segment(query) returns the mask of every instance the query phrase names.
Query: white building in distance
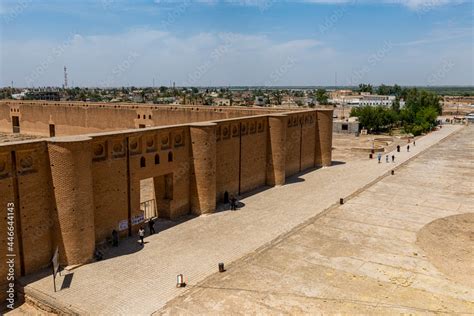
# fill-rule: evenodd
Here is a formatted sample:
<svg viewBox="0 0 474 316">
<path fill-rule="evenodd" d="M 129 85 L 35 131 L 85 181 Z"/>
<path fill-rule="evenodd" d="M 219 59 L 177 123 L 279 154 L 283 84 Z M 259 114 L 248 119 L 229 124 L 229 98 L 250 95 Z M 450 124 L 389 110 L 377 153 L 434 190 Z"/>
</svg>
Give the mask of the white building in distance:
<svg viewBox="0 0 474 316">
<path fill-rule="evenodd" d="M 395 100 L 396 98 L 395 96 L 387 95 L 363 95 L 361 99 L 360 100 L 360 106 L 391 106 Z"/>
</svg>

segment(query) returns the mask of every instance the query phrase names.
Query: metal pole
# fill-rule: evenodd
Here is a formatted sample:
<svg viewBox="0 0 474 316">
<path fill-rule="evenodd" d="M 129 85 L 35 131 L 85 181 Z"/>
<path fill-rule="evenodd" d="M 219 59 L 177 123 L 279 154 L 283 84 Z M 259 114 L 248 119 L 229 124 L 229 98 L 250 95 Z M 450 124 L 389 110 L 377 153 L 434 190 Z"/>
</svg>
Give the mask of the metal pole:
<svg viewBox="0 0 474 316">
<path fill-rule="evenodd" d="M 54 292 L 58 291 L 56 289 L 55 277 L 54 264 L 52 264 L 53 276 L 54 291 Z"/>
</svg>

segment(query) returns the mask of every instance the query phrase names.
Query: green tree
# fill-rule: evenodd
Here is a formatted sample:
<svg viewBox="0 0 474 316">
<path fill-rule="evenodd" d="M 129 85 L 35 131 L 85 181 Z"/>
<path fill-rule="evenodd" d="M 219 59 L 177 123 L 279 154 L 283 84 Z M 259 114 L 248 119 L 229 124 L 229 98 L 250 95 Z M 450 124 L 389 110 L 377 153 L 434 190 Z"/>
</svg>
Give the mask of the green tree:
<svg viewBox="0 0 474 316">
<path fill-rule="evenodd" d="M 377 89 L 377 94 L 382 95 L 387 95 L 391 94 L 391 87 L 387 86 L 383 84 L 381 84 Z"/>
<path fill-rule="evenodd" d="M 399 113 L 400 111 L 400 99 L 397 97 L 393 102 L 391 106 L 391 107 L 394 112 Z"/>
<path fill-rule="evenodd" d="M 441 114 L 442 108 L 440 102 L 440 97 L 435 93 L 415 88 L 404 90 L 405 100 L 405 107 L 400 112 L 401 121 L 403 128 L 407 133 L 411 133 L 416 136 L 429 131 L 432 127 L 436 125 L 436 118 Z"/>
<path fill-rule="evenodd" d="M 316 99 L 319 104 L 328 104 L 328 97 L 327 93 L 325 89 L 318 89 L 316 92 Z"/>
<path fill-rule="evenodd" d="M 388 85 L 381 84 L 377 89 L 377 94 L 382 95 L 393 95 L 399 97 L 400 97 L 402 92 L 402 88 L 400 86 L 396 84 L 393 86 L 386 86 Z"/>
<path fill-rule="evenodd" d="M 395 124 L 401 124 L 406 132 L 416 135 L 429 131 L 432 127 L 436 125 L 438 116 L 442 110 L 440 103 L 440 97 L 435 93 L 414 88 L 409 89 L 393 88 L 399 91 L 400 95 L 393 104 L 392 108 L 374 107 L 366 107 L 354 108 L 351 112 L 351 116 L 358 116 L 361 127 L 365 127 L 370 131 L 376 133 L 388 130 Z M 405 97 L 405 107 L 399 110 L 399 97 Z"/>
<path fill-rule="evenodd" d="M 368 84 L 359 84 L 359 92 L 366 92 L 373 93 L 373 89 L 372 85 Z"/>
<path fill-rule="evenodd" d="M 361 127 L 367 128 L 370 132 L 374 133 L 378 133 L 386 131 L 389 131 L 398 120 L 398 114 L 390 108 L 379 106 L 375 107 L 369 106 L 365 106 L 363 107 L 356 107 L 352 108 L 350 116 L 354 116 L 358 117 L 359 121 Z"/>
<path fill-rule="evenodd" d="M 280 91 L 281 90 L 276 90 L 273 94 L 275 101 L 276 105 L 281 105 L 282 101 L 282 95 Z"/>
</svg>

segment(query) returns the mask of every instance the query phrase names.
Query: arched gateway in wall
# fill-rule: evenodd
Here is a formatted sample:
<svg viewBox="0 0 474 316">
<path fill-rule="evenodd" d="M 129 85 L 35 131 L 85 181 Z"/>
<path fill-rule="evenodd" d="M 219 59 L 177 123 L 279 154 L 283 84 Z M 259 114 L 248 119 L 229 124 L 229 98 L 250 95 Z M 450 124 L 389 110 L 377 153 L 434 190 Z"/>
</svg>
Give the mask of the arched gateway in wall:
<svg viewBox="0 0 474 316">
<path fill-rule="evenodd" d="M 265 185 L 284 185 L 287 177 L 306 169 L 331 165 L 332 127 L 332 110 L 311 109 L 298 111 L 228 107 L 158 107 L 150 105 L 118 105 L 86 103 L 30 102 L 0 101 L 0 131 L 13 132 L 13 125 L 21 132 L 49 136 L 52 123 L 56 137 L 0 144 L 0 202 L 3 206 L 13 201 L 17 232 L 15 250 L 19 274 L 28 274 L 48 265 L 55 248 L 59 247 L 61 263 L 65 265 L 81 264 L 89 261 L 97 244 L 105 241 L 114 229 L 125 236 L 136 231 L 144 216 L 140 199 L 140 183 L 147 178 L 152 184 L 157 217 L 174 218 L 190 213 L 198 215 L 215 211 L 217 203 L 224 198 L 224 193 L 240 194 Z M 6 223 L 0 225 L 0 250 L 6 253 Z M 7 272 L 2 265 L 0 269 L 0 278 L 4 280 Z M 70 125 L 63 121 L 66 112 Z"/>
</svg>

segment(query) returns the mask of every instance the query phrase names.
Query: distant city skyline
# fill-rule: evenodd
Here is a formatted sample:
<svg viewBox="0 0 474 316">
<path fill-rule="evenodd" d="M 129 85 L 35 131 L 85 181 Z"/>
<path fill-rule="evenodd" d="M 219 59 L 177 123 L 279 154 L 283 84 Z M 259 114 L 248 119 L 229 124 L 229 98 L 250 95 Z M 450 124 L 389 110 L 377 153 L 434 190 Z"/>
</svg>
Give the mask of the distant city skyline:
<svg viewBox="0 0 474 316">
<path fill-rule="evenodd" d="M 0 9 L 1 42 L 0 69 L 0 86 L 10 86 L 12 81 L 15 87 L 61 86 L 64 80 L 63 67 L 67 67 L 69 85 L 98 87 L 125 86 L 169 86 L 171 81 L 180 86 L 347 86 L 363 83 L 411 86 L 474 85 L 474 65 L 473 1 L 453 0 L 312 0 L 290 1 L 262 0 L 220 1 L 216 0 L 176 1 L 161 0 L 151 1 L 59 1 L 2 1 Z"/>
</svg>

